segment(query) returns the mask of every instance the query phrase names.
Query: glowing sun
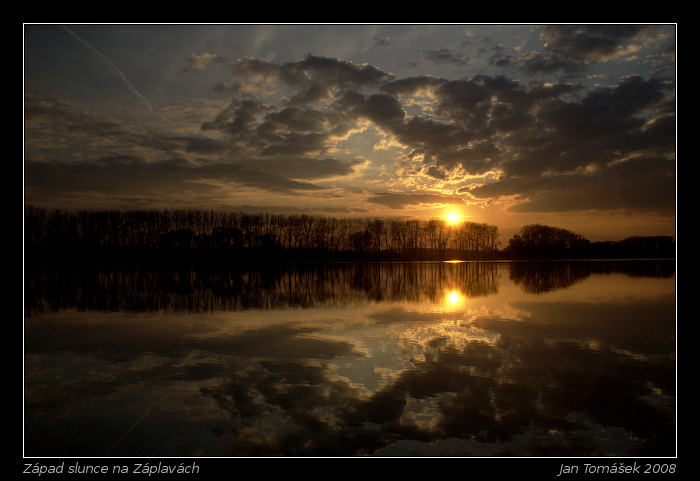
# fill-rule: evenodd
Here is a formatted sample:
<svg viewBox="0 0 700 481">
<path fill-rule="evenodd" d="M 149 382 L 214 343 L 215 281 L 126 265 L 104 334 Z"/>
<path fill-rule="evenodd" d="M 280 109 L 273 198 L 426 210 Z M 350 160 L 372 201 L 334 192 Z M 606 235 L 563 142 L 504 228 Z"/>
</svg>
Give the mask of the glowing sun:
<svg viewBox="0 0 700 481">
<path fill-rule="evenodd" d="M 456 304 L 459 300 L 459 298 L 458 294 L 454 291 L 453 290 L 448 298 L 448 299 L 452 304 Z"/>
<path fill-rule="evenodd" d="M 456 222 L 459 218 L 460 216 L 454 212 L 447 215 L 447 219 L 451 222 Z"/>
</svg>

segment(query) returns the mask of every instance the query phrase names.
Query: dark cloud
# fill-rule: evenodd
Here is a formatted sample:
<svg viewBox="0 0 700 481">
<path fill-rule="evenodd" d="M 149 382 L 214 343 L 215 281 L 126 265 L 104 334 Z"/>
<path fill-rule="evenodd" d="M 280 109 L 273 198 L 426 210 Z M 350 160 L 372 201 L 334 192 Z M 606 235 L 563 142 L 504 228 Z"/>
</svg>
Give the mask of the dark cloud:
<svg viewBox="0 0 700 481">
<path fill-rule="evenodd" d="M 666 154 L 673 154 L 675 140 L 669 125 L 675 122 L 674 116 L 660 115 L 654 113 L 657 107 L 663 107 L 664 99 L 668 85 L 660 81 L 646 81 L 638 77 L 629 77 L 621 80 L 617 87 L 596 89 L 579 98 L 566 101 L 555 97 L 538 103 L 533 113 L 539 122 L 529 124 L 523 135 L 512 137 L 512 145 L 517 148 L 517 154 L 501 165 L 508 175 L 539 175 L 549 172 L 563 173 L 593 165 L 604 165 L 620 161 L 649 149 Z"/>
<path fill-rule="evenodd" d="M 417 94 L 426 89 L 432 89 L 444 83 L 446 80 L 437 77 L 425 75 L 425 76 L 404 78 L 391 81 L 384 84 L 379 88 L 384 91 L 393 95 L 400 96 L 409 96 Z"/>
<path fill-rule="evenodd" d="M 377 46 L 388 46 L 390 43 L 390 39 L 387 37 L 373 37 L 374 45 Z"/>
<path fill-rule="evenodd" d="M 455 149 L 476 138 L 476 137 L 460 125 L 450 122 L 442 122 L 428 118 L 415 116 L 408 120 L 395 131 L 396 138 L 406 146 L 421 147 L 431 150 Z"/>
<path fill-rule="evenodd" d="M 290 105 L 305 105 L 323 101 L 323 100 L 331 97 L 331 93 L 328 88 L 328 87 L 317 82 L 314 82 L 305 89 L 292 97 L 289 102 Z"/>
<path fill-rule="evenodd" d="M 95 192 L 120 196 L 139 196 L 147 193 L 171 196 L 178 192 L 189 191 L 198 192 L 207 188 L 201 182 L 211 181 L 220 184 L 236 184 L 268 191 L 288 193 L 315 191 L 324 189 L 311 181 L 352 174 L 359 161 L 294 155 L 296 151 L 319 150 L 317 139 L 311 133 L 303 139 L 296 139 L 292 133 L 287 135 L 287 142 L 273 143 L 268 149 L 279 148 L 277 153 L 286 155 L 273 157 L 271 152 L 263 152 L 250 158 L 240 154 L 246 150 L 236 144 L 241 138 L 250 139 L 255 137 L 253 117 L 262 109 L 254 103 L 242 103 L 240 109 L 223 112 L 217 120 L 234 141 L 229 141 L 193 136 L 170 136 L 133 129 L 119 122 L 103 119 L 78 110 L 74 106 L 33 101 L 29 98 L 26 103 L 28 127 L 37 128 L 48 121 L 62 136 L 69 135 L 79 141 L 87 139 L 96 144 L 102 142 L 105 148 L 124 151 L 125 147 L 142 152 L 137 155 L 114 154 L 110 155 L 84 153 L 78 162 L 72 156 L 43 162 L 38 152 L 25 159 L 25 183 L 29 192 L 42 191 L 54 196 L 64 192 L 73 194 Z M 307 112 L 286 112 L 270 119 L 288 128 L 292 125 L 312 130 L 322 121 Z"/>
<path fill-rule="evenodd" d="M 178 152 L 209 153 L 222 153 L 230 148 L 229 144 L 211 138 L 195 136 L 166 135 L 133 127 L 123 122 L 97 115 L 65 102 L 47 102 L 30 97 L 25 98 L 25 128 L 42 136 L 60 136 L 61 140 L 57 145 L 50 145 L 50 151 L 59 150 L 60 146 L 70 139 L 89 145 L 119 143 L 122 147 L 142 149 L 169 153 L 174 155 Z"/>
<path fill-rule="evenodd" d="M 424 52 L 427 60 L 439 65 L 444 64 L 451 64 L 461 66 L 465 66 L 469 64 L 469 60 L 461 54 L 453 52 L 449 49 L 437 49 Z"/>
<path fill-rule="evenodd" d="M 592 172 L 582 172 L 558 176 L 518 176 L 504 177 L 495 182 L 464 190 L 478 199 L 491 199 L 500 197 L 517 196 L 521 202 L 508 210 L 515 213 L 567 212 L 596 210 L 600 211 L 615 210 L 630 212 L 640 212 L 665 216 L 675 216 L 675 160 L 670 160 L 664 157 L 641 157 L 615 163 Z"/>
<path fill-rule="evenodd" d="M 382 71 L 375 66 L 367 65 L 358 66 L 351 63 L 335 59 L 310 55 L 301 61 L 284 64 L 279 67 L 279 75 L 280 79 L 291 85 L 298 85 L 311 79 L 322 84 L 330 84 L 342 88 L 348 88 L 366 85 L 374 85 L 385 82 L 391 79 L 392 75 Z"/>
<path fill-rule="evenodd" d="M 459 167 L 463 168 L 466 173 L 472 175 L 478 175 L 483 174 L 494 168 L 501 159 L 501 154 L 499 148 L 494 144 L 490 142 L 482 142 L 473 146 L 439 153 L 436 157 L 436 163 L 444 169 L 453 170 Z"/>
<path fill-rule="evenodd" d="M 354 164 L 331 159 L 287 158 L 273 162 L 262 162 L 258 160 L 213 163 L 197 165 L 182 159 L 163 160 L 156 162 L 147 162 L 142 157 L 103 157 L 81 162 L 25 162 L 25 181 L 29 193 L 39 190 L 52 197 L 84 194 L 98 192 L 108 195 L 136 198 L 143 196 L 155 196 L 165 199 L 176 198 L 186 191 L 193 201 L 215 197 L 218 189 L 232 189 L 236 185 L 289 195 L 322 191 L 327 188 L 312 182 L 316 180 L 346 175 L 353 171 Z M 212 185 L 221 186 L 212 192 Z"/>
<path fill-rule="evenodd" d="M 509 67 L 515 63 L 515 58 L 513 54 L 506 52 L 503 45 L 497 45 L 493 47 L 494 52 L 489 59 L 489 64 L 499 67 Z"/>
<path fill-rule="evenodd" d="M 284 157 L 271 159 L 255 159 L 244 162 L 238 162 L 233 165 L 245 166 L 249 170 L 257 169 L 263 172 L 275 172 L 279 175 L 290 178 L 309 180 L 315 180 L 347 175 L 352 174 L 359 161 L 342 161 L 331 158 L 319 158 L 295 156 Z"/>
<path fill-rule="evenodd" d="M 460 197 L 437 194 L 413 194 L 391 193 L 380 193 L 368 197 L 368 202 L 384 205 L 394 209 L 400 209 L 408 205 L 433 204 L 452 204 L 457 205 L 464 204 L 464 200 Z"/>
<path fill-rule="evenodd" d="M 624 51 L 626 44 L 643 34 L 657 28 L 652 25 L 612 24 L 608 25 L 548 25 L 544 27 L 541 36 L 546 48 L 555 54 L 559 54 L 575 60 L 590 62 L 599 62 L 604 61 Z"/>
<path fill-rule="evenodd" d="M 573 77 L 582 74 L 585 69 L 585 65 L 583 65 L 579 62 L 556 54 L 550 54 L 534 51 L 523 54 L 518 58 L 522 65 L 522 70 L 529 75 L 535 76 L 546 75 L 563 75 L 569 77 Z"/>
<path fill-rule="evenodd" d="M 443 169 L 439 167 L 435 166 L 430 166 L 426 171 L 427 175 L 428 175 L 433 178 L 440 180 L 445 180 L 447 177 L 447 175 Z"/>
<path fill-rule="evenodd" d="M 609 25 L 548 25 L 544 27 L 540 36 L 544 44 L 544 51 L 525 52 L 519 59 L 522 63 L 523 70 L 531 75 L 558 75 L 573 76 L 582 74 L 593 64 L 607 61 L 625 53 L 629 47 L 635 47 L 634 41 L 642 42 L 646 35 L 654 36 L 660 33 L 658 25 L 631 25 L 627 24 L 619 25 Z"/>
<path fill-rule="evenodd" d="M 381 126 L 394 126 L 402 123 L 406 115 L 399 101 L 393 97 L 382 94 L 372 94 L 359 106 L 354 111 L 354 112 L 368 119 L 374 123 Z"/>
</svg>

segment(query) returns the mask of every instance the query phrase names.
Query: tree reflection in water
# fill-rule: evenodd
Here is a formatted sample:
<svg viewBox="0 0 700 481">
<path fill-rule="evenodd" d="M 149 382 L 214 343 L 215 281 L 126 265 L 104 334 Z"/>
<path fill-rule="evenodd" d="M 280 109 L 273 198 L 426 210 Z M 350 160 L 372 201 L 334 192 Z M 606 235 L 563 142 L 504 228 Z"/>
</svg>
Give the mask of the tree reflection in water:
<svg viewBox="0 0 700 481">
<path fill-rule="evenodd" d="M 317 456 L 393 455 L 518 456 L 673 455 L 675 451 L 675 294 L 673 265 L 616 263 L 463 263 L 305 264 L 263 269 L 177 269 L 153 272 L 132 266 L 48 269 L 27 273 L 25 289 L 25 418 L 27 455 L 104 455 Z M 602 297 L 585 292 L 602 285 L 617 286 Z"/>
</svg>

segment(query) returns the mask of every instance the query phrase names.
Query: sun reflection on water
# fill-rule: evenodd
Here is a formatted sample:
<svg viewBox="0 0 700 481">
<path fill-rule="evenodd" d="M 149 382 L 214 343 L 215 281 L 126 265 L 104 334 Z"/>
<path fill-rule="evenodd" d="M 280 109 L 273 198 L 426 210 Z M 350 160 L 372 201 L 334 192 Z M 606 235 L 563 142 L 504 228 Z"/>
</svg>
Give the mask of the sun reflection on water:
<svg viewBox="0 0 700 481">
<path fill-rule="evenodd" d="M 458 290 L 454 290 L 450 289 L 445 291 L 443 298 L 443 305 L 442 309 L 446 309 L 450 311 L 457 309 L 466 308 L 466 301 L 470 298 L 462 292 Z"/>
<path fill-rule="evenodd" d="M 448 298 L 448 299 L 453 305 L 457 303 L 460 299 L 459 295 L 454 291 L 452 291 Z"/>
</svg>

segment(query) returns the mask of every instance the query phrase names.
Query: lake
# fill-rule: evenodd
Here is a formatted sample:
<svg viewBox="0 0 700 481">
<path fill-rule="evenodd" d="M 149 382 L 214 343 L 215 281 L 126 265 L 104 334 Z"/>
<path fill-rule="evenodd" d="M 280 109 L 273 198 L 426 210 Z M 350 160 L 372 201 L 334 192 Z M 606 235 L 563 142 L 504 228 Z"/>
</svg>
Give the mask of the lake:
<svg viewBox="0 0 700 481">
<path fill-rule="evenodd" d="M 157 269 L 134 265 L 30 266 L 25 268 L 24 383 L 24 456 L 86 457 L 133 456 L 278 456 L 480 456 L 673 456 L 676 452 L 676 290 L 674 261 L 614 261 L 522 262 L 308 263 L 258 267 L 190 266 Z"/>
</svg>

